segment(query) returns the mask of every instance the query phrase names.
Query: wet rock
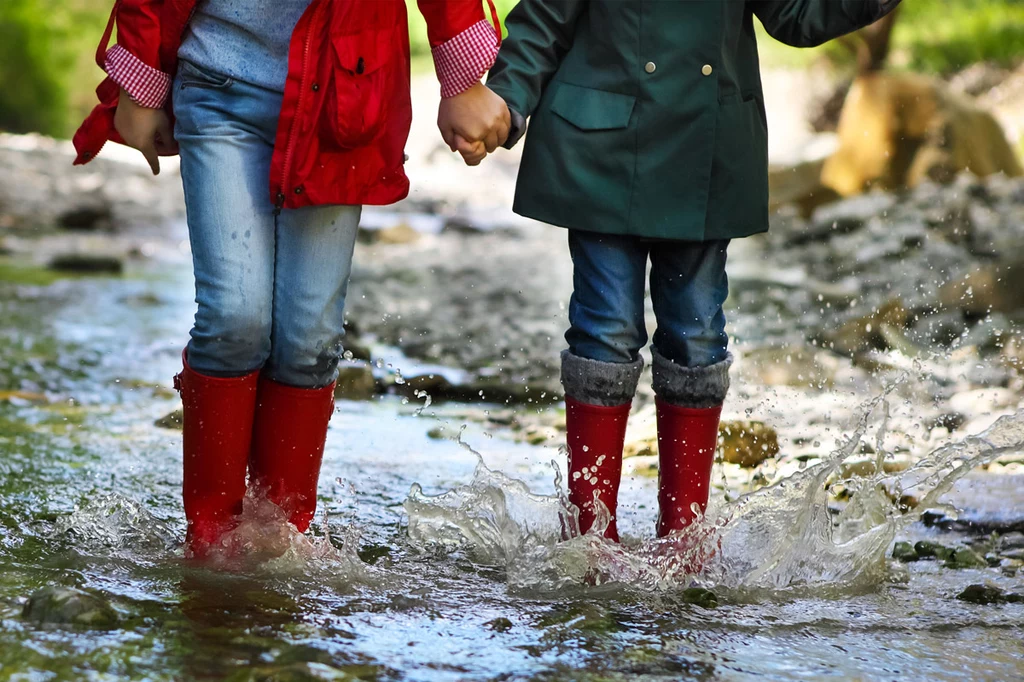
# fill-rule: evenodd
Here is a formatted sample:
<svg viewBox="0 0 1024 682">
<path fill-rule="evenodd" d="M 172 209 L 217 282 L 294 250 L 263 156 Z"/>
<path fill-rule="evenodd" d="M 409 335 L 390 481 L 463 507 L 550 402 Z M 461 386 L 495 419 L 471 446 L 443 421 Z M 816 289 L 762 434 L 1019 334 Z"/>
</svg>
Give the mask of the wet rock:
<svg viewBox="0 0 1024 682">
<path fill-rule="evenodd" d="M 360 547 L 357 553 L 359 557 L 363 562 L 371 565 L 375 565 L 379 561 L 383 559 L 390 560 L 391 554 L 391 549 L 388 545 L 372 544 L 368 544 Z"/>
<path fill-rule="evenodd" d="M 851 232 L 862 227 L 874 217 L 884 214 L 897 203 L 894 196 L 885 193 L 876 192 L 854 197 L 818 209 L 812 217 L 809 234 L 817 238 Z"/>
<path fill-rule="evenodd" d="M 950 557 L 946 560 L 945 565 L 950 568 L 963 569 L 984 568 L 988 568 L 988 562 L 978 553 L 972 549 L 966 547 L 962 547 L 953 551 Z"/>
<path fill-rule="evenodd" d="M 892 557 L 897 560 L 905 563 L 918 561 L 920 558 L 912 545 L 908 542 L 896 542 L 893 548 Z"/>
<path fill-rule="evenodd" d="M 58 224 L 65 229 L 81 231 L 90 231 L 109 227 L 113 218 L 112 207 L 107 203 L 99 203 L 94 205 L 87 205 L 74 207 L 64 212 L 58 216 Z"/>
<path fill-rule="evenodd" d="M 786 346 L 779 348 L 764 348 L 752 350 L 743 356 L 743 371 L 753 375 L 756 380 L 763 384 L 776 386 L 781 385 L 802 388 L 823 388 L 832 386 L 838 369 L 836 359 L 827 354 L 805 346 Z"/>
<path fill-rule="evenodd" d="M 124 267 L 123 260 L 118 256 L 98 254 L 80 253 L 68 253 L 58 255 L 51 259 L 48 265 L 49 268 L 56 271 L 89 274 L 122 274 Z"/>
<path fill-rule="evenodd" d="M 1017 405 L 1020 400 L 1018 393 L 1012 390 L 1004 388 L 984 388 L 960 392 L 952 396 L 948 403 L 950 408 L 958 412 L 973 415 L 982 414 Z"/>
<path fill-rule="evenodd" d="M 245 668 L 226 678 L 226 682 L 324 682 L 328 681 L 343 682 L 355 682 L 362 679 L 376 679 L 380 671 L 372 666 L 345 666 L 346 669 L 340 669 L 321 662 L 296 662 L 288 664 Z M 349 672 L 348 668 L 357 669 Z"/>
<path fill-rule="evenodd" d="M 346 339 L 344 343 L 344 355 L 346 359 L 367 362 L 372 362 L 372 357 L 370 349 L 357 341 Z"/>
<path fill-rule="evenodd" d="M 1016 549 L 1020 549 L 1024 550 L 1024 533 L 1015 531 L 1004 534 L 999 539 L 999 546 L 1003 549 L 1007 550 Z"/>
<path fill-rule="evenodd" d="M 428 430 L 427 435 L 429 439 L 438 440 L 450 439 L 455 437 L 456 432 L 448 427 L 444 426 L 436 426 Z"/>
<path fill-rule="evenodd" d="M 425 392 L 433 397 L 440 397 L 449 394 L 452 389 L 452 384 L 446 377 L 440 374 L 425 374 L 405 378 L 405 384 L 395 387 L 414 394 L 416 392 Z"/>
<path fill-rule="evenodd" d="M 983 316 L 993 312 L 1014 312 L 1024 308 L 1024 288 L 1019 283 L 1024 280 L 1024 260 L 1015 262 L 984 265 L 942 286 L 939 291 L 939 301 L 944 306 L 974 316 Z"/>
<path fill-rule="evenodd" d="M 979 584 L 972 584 L 963 590 L 957 597 L 957 599 L 977 604 L 985 605 L 1007 603 L 1024 603 L 1024 595 L 1012 593 L 1007 593 L 1000 588 L 993 585 Z"/>
<path fill-rule="evenodd" d="M 762 422 L 750 421 L 722 421 L 719 430 L 719 439 L 721 455 L 725 462 L 739 465 L 745 468 L 754 468 L 766 460 L 774 457 L 779 453 L 778 437 L 776 431 Z"/>
<path fill-rule="evenodd" d="M 179 409 L 155 420 L 154 425 L 160 428 L 175 430 L 183 430 L 183 410 Z"/>
<path fill-rule="evenodd" d="M 1000 555 L 1004 558 L 1016 561 L 1024 561 L 1024 547 L 1019 549 L 1010 549 L 1001 551 Z"/>
<path fill-rule="evenodd" d="M 940 415 L 932 421 L 930 428 L 943 428 L 950 432 L 953 432 L 961 428 L 966 423 L 967 418 L 963 413 L 957 412 L 948 412 Z"/>
<path fill-rule="evenodd" d="M 452 385 L 445 397 L 451 400 L 470 402 L 486 402 L 510 405 L 515 404 L 553 404 L 559 402 L 561 396 L 547 385 L 527 382 L 506 381 L 500 378 L 480 377 L 466 385 Z"/>
<path fill-rule="evenodd" d="M 953 556 L 954 550 L 938 543 L 927 541 L 920 541 L 914 544 L 914 550 L 920 558 L 936 558 L 942 560 L 948 560 Z"/>
<path fill-rule="evenodd" d="M 707 589 L 699 587 L 691 587 L 685 589 L 682 594 L 682 598 L 685 603 L 697 605 L 706 608 L 716 608 L 719 604 L 717 596 L 711 591 Z"/>
<path fill-rule="evenodd" d="M 821 180 L 821 172 L 825 162 L 824 158 L 806 160 L 791 166 L 781 167 L 773 167 L 769 169 L 769 186 L 770 210 L 774 211 L 785 205 L 792 205 L 797 208 L 801 216 L 808 217 L 818 208 L 836 201 L 841 198 L 839 194 L 824 185 Z M 794 231 L 787 235 L 792 243 L 803 243 L 815 239 L 820 239 L 828 230 Z"/>
<path fill-rule="evenodd" d="M 370 365 L 361 363 L 340 365 L 335 391 L 335 397 L 346 400 L 368 400 L 374 396 L 377 390 L 377 384 Z"/>
<path fill-rule="evenodd" d="M 446 220 L 442 228 L 442 233 L 465 235 L 478 235 L 485 231 L 479 225 L 466 216 L 453 216 Z"/>
<path fill-rule="evenodd" d="M 62 624 L 86 626 L 99 629 L 110 629 L 118 623 L 118 616 L 111 606 L 103 599 L 90 593 L 78 589 L 58 586 L 48 586 L 38 590 L 31 595 L 22 612 L 22 617 L 26 620 L 41 624 Z"/>
<path fill-rule="evenodd" d="M 388 227 L 384 227 L 377 229 L 360 229 L 359 234 L 360 241 L 372 244 L 392 245 L 409 244 L 416 242 L 421 238 L 421 234 L 407 223 L 402 222 Z"/>
<path fill-rule="evenodd" d="M 892 190 L 915 186 L 927 180 L 950 183 L 961 170 L 969 170 L 979 177 L 1001 172 L 1017 177 L 1024 171 L 997 120 L 965 96 L 956 93 L 938 79 L 911 73 L 878 72 L 859 76 L 854 82 L 846 99 L 837 129 L 839 148 L 826 162 L 822 171 L 822 182 L 844 196 L 859 194 L 867 187 L 876 186 Z"/>
<path fill-rule="evenodd" d="M 507 618 L 499 617 L 485 623 L 484 627 L 496 632 L 504 633 L 510 630 L 514 627 L 512 621 Z"/>
<path fill-rule="evenodd" d="M 834 333 L 825 335 L 831 349 L 841 354 L 852 356 L 874 349 L 885 350 L 890 346 L 881 332 L 883 324 L 896 329 L 905 329 L 910 314 L 899 299 L 893 299 L 869 314 L 846 322 Z"/>
<path fill-rule="evenodd" d="M 840 468 L 840 474 L 842 478 L 865 478 L 878 474 L 878 465 L 877 458 L 858 458 L 843 462 Z M 912 463 L 910 459 L 903 457 L 883 460 L 882 465 L 882 473 L 897 473 L 905 470 L 910 467 Z"/>
</svg>

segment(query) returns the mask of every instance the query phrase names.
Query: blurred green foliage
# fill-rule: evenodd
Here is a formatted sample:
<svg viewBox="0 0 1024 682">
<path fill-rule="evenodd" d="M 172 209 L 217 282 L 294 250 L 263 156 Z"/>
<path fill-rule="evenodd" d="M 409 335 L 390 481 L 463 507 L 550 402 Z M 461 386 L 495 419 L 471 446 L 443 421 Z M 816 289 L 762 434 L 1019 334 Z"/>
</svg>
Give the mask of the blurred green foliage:
<svg viewBox="0 0 1024 682">
<path fill-rule="evenodd" d="M 0 129 L 21 132 L 38 131 L 54 135 L 69 135 L 92 105 L 94 88 L 102 76 L 94 61 L 94 52 L 113 0 L 0 0 Z M 991 61 L 1010 66 L 1024 61 L 1024 0 L 905 0 L 893 39 L 893 63 L 898 67 L 937 73 L 949 73 L 977 61 Z M 840 64 L 850 60 L 845 50 L 834 45 L 803 51 L 788 48 L 766 38 L 761 42 L 764 61 L 769 65 L 803 65 L 823 55 Z M 429 69 L 429 50 L 423 18 L 414 8 L 415 0 L 408 0 L 412 50 L 417 62 Z M 516 4 L 516 0 L 494 0 L 501 17 Z"/>
<path fill-rule="evenodd" d="M 0 129 L 18 132 L 36 131 L 54 135 L 68 135 L 79 116 L 85 114 L 92 103 L 92 92 L 102 74 L 93 62 L 94 51 L 111 6 L 110 0 L 0 0 Z"/>
<path fill-rule="evenodd" d="M 895 26 L 893 38 L 896 58 L 899 64 L 913 70 L 941 73 L 949 73 L 963 68 L 974 62 L 989 61 L 1006 66 L 1012 66 L 1024 59 L 1024 0 L 908 0 L 902 3 L 903 14 Z"/>
<path fill-rule="evenodd" d="M 1012 67 L 1024 61 L 1024 0 L 905 0 L 900 7 L 901 14 L 894 29 L 889 63 L 892 67 L 938 74 L 949 74 L 976 62 L 987 62 Z M 758 26 L 760 51 L 763 63 L 769 66 L 800 67 L 823 58 L 840 67 L 852 67 L 855 58 L 847 49 L 835 42 L 813 49 L 799 49 L 786 46 L 773 40 Z"/>
</svg>

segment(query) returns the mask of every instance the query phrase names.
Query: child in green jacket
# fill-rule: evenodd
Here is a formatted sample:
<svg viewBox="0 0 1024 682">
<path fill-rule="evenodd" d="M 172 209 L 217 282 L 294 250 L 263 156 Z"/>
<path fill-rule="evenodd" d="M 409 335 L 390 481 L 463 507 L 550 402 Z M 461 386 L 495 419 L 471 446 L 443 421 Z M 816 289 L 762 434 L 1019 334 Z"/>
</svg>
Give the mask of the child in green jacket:
<svg viewBox="0 0 1024 682">
<path fill-rule="evenodd" d="M 812 46 L 870 24 L 892 10 L 900 0 L 522 0 L 507 18 L 508 34 L 487 85 L 504 98 L 520 131 L 509 136 L 508 147 L 517 141 L 526 118 L 531 122 L 519 174 L 514 208 L 516 213 L 567 228 L 575 278 L 561 376 L 566 396 L 570 500 L 579 508 L 582 533 L 595 523 L 599 501 L 611 514 L 604 536 L 618 540 L 615 519 L 625 428 L 642 365 L 639 352 L 648 340 L 644 322 L 645 271 L 651 260 L 650 288 L 657 324 L 652 349 L 660 460 L 658 536 L 683 529 L 706 510 L 720 414 L 729 384 L 730 356 L 723 305 L 727 297 L 726 254 L 729 241 L 768 229 L 767 132 L 754 28 L 755 15 L 773 37 L 794 46 Z M 463 148 L 467 162 L 478 162 L 481 155 Z"/>
</svg>

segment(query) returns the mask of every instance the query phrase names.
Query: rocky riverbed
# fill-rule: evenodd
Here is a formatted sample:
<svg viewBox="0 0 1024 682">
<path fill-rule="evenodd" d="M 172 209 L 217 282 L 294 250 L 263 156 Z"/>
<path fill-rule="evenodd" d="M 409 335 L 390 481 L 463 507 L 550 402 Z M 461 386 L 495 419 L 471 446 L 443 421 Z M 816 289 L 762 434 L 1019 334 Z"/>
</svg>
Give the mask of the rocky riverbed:
<svg viewBox="0 0 1024 682">
<path fill-rule="evenodd" d="M 1024 232 L 1024 180 L 960 178 L 949 186 L 925 185 L 905 194 L 874 193 L 822 207 L 808 217 L 784 206 L 768 234 L 731 245 L 728 312 L 737 362 L 721 435 L 723 461 L 717 469 L 711 516 L 721 515 L 721 560 L 693 587 L 665 547 L 651 542 L 655 434 L 649 373 L 643 379 L 630 429 L 621 518 L 624 550 L 582 538 L 563 544 L 544 535 L 557 526 L 549 466 L 565 437 L 557 366 L 572 275 L 563 231 L 515 217 L 508 208 L 517 156 L 499 155 L 472 172 L 425 134 L 410 143 L 410 171 L 419 190 L 397 207 L 365 210 L 348 305 L 349 341 L 321 485 L 322 518 L 307 539 L 280 535 L 289 549 L 269 562 L 221 573 L 180 564 L 180 443 L 177 397 L 169 387 L 192 312 L 188 246 L 174 162 L 154 179 L 132 153 L 114 149 L 94 167 L 71 169 L 68 144 L 35 137 L 0 137 L 0 525 L 0 670 L 78 680 L 91 670 L 125 678 L 482 680 L 727 679 L 806 677 L 1004 679 L 1021 666 L 1016 641 L 1024 611 L 1024 461 L 1020 350 L 1024 300 L 1018 285 Z M 468 445 L 484 455 L 475 474 Z"/>
</svg>

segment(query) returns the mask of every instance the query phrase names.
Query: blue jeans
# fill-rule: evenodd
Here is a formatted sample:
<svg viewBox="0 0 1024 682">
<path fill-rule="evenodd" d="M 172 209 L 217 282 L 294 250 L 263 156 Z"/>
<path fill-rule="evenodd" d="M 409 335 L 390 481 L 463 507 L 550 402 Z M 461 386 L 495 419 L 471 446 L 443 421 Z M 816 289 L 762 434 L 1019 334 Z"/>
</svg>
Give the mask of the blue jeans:
<svg viewBox="0 0 1024 682">
<path fill-rule="evenodd" d="M 174 83 L 175 137 L 179 145 L 188 224 L 194 265 L 198 309 L 187 352 L 189 365 L 202 374 L 224 377 L 242 375 L 261 368 L 274 381 L 301 388 L 320 388 L 334 380 L 342 350 L 344 308 L 361 206 L 322 206 L 283 211 L 276 216 L 269 194 L 269 175 L 282 94 L 221 76 L 182 62 Z"/>
<path fill-rule="evenodd" d="M 569 309 L 570 327 L 566 334 L 570 352 L 579 357 L 610 363 L 634 362 L 647 340 L 644 310 L 646 265 L 649 257 L 651 261 L 650 291 L 657 324 L 652 343 L 662 356 L 684 367 L 704 367 L 724 361 L 727 355 L 728 339 L 723 305 L 728 295 L 728 282 L 725 269 L 728 240 L 697 242 L 649 240 L 636 237 L 569 230 L 569 245 L 574 267 L 574 288 Z"/>
</svg>

